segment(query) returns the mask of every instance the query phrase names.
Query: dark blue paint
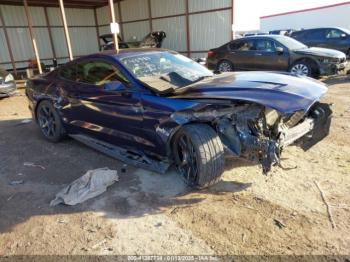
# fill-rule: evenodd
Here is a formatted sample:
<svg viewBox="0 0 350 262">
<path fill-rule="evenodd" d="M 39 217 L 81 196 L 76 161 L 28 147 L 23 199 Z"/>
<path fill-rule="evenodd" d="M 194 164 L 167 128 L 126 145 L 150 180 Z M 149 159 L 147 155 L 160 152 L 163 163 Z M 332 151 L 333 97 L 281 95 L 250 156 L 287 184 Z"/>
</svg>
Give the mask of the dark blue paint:
<svg viewBox="0 0 350 262">
<path fill-rule="evenodd" d="M 290 113 L 301 110 L 307 111 L 315 101 L 324 95 L 327 91 L 327 87 L 323 84 L 310 78 L 304 78 L 296 77 L 291 75 L 268 72 L 238 72 L 223 74 L 206 80 L 191 86 L 192 87 L 177 96 L 179 98 L 210 98 L 240 100 L 254 102 L 277 110 L 282 113 Z"/>
<path fill-rule="evenodd" d="M 216 76 L 179 90 L 172 96 L 159 96 L 148 89 L 127 70 L 119 61 L 124 57 L 150 52 L 168 52 L 160 49 L 128 49 L 117 54 L 109 52 L 92 55 L 78 59 L 65 65 L 68 66 L 76 63 L 98 59 L 116 65 L 130 82 L 130 85 L 124 88 L 119 84 L 115 90 L 110 85 L 107 90 L 97 86 L 68 81 L 59 78 L 56 71 L 29 81 L 26 92 L 29 99 L 29 103 L 34 115 L 36 106 L 41 99 L 51 99 L 61 115 L 66 130 L 70 133 L 84 133 L 113 144 L 123 147 L 137 150 L 161 159 L 169 155 L 169 142 L 173 133 L 182 125 L 170 116 L 175 112 L 202 107 L 215 103 L 206 101 L 211 98 L 235 101 L 249 101 L 273 108 L 282 113 L 290 113 L 299 110 L 306 110 L 326 92 L 327 88 L 319 82 L 309 79 L 298 78 L 284 74 L 253 72 L 245 73 L 229 73 Z"/>
</svg>

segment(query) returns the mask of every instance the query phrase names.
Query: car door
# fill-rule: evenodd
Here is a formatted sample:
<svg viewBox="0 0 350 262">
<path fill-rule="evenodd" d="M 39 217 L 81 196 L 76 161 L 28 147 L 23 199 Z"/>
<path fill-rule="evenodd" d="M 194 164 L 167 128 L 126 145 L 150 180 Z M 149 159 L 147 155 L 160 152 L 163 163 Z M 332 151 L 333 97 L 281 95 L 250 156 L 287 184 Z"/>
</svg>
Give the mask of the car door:
<svg viewBox="0 0 350 262">
<path fill-rule="evenodd" d="M 287 49 L 277 42 L 271 39 L 267 38 L 256 38 L 255 41 L 254 60 L 255 70 L 271 70 L 275 71 L 286 70 L 288 69 L 289 59 L 289 54 Z"/>
<path fill-rule="evenodd" d="M 254 55 L 254 40 L 252 39 L 241 39 L 243 40 L 238 40 L 234 41 L 229 44 L 229 52 L 227 55 L 227 59 L 231 61 L 233 63 L 235 71 L 236 70 L 252 70 L 255 68 L 254 61 L 255 56 Z"/>
<path fill-rule="evenodd" d="M 65 110 L 64 114 L 69 120 L 70 125 L 79 131 L 104 141 L 120 146 L 133 148 L 137 147 L 142 140 L 140 131 L 142 124 L 142 110 L 140 94 L 136 88 L 132 86 L 128 80 L 120 71 L 118 66 L 103 60 L 90 60 L 76 64 L 76 80 L 65 86 L 66 95 L 70 101 L 70 108 Z"/>
<path fill-rule="evenodd" d="M 309 32 L 305 34 L 305 40 L 303 43 L 310 47 L 325 47 L 326 39 L 326 29 L 313 29 L 315 30 L 310 30 Z"/>
<path fill-rule="evenodd" d="M 348 47 L 349 40 L 349 36 L 344 32 L 336 28 L 331 28 L 326 31 L 325 39 L 325 43 L 321 46 L 327 48 L 334 49 L 347 53 L 349 46 Z"/>
</svg>

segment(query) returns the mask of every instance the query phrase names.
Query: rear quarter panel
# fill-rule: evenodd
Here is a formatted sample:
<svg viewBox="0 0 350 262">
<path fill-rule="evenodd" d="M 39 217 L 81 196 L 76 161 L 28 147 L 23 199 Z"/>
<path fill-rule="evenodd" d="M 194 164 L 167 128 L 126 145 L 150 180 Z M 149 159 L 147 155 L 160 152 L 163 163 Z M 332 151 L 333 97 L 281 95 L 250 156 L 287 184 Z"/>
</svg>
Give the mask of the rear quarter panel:
<svg viewBox="0 0 350 262">
<path fill-rule="evenodd" d="M 217 64 L 222 60 L 228 59 L 229 49 L 228 44 L 225 45 L 215 49 L 212 49 L 215 53 L 212 57 L 207 59 L 207 65 L 208 69 L 212 70 L 216 70 L 217 68 Z"/>
<path fill-rule="evenodd" d="M 49 78 L 45 76 L 40 76 L 27 80 L 26 84 L 26 88 L 25 92 L 28 99 L 29 104 L 29 108 L 31 112 L 34 119 L 36 120 L 36 110 L 37 106 L 42 100 L 47 99 L 53 101 L 57 100 L 58 98 L 57 90 L 53 84 L 52 83 L 52 79 Z"/>
</svg>

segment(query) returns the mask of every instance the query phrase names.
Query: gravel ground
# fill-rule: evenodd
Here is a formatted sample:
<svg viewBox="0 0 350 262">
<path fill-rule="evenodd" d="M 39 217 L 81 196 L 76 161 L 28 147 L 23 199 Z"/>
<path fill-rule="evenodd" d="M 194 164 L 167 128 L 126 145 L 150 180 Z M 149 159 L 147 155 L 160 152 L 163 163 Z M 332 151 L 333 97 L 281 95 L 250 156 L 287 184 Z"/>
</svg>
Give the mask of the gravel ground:
<svg viewBox="0 0 350 262">
<path fill-rule="evenodd" d="M 0 255 L 93 255 L 112 254 L 124 255 L 141 254 L 156 255 L 182 254 L 201 255 L 248 254 L 261 255 L 306 254 L 349 255 L 350 245 L 350 99 L 350 78 L 344 75 L 323 80 L 331 85 L 326 100 L 333 103 L 334 116 L 330 136 L 306 152 L 295 146 L 289 147 L 284 153 L 281 167 L 275 167 L 268 176 L 263 176 L 258 166 L 247 162 L 230 159 L 226 160 L 226 170 L 220 183 L 210 189 L 199 191 L 189 191 L 173 169 L 163 176 L 128 166 L 125 173 L 121 171 L 123 164 L 70 139 L 58 144 L 53 144 L 45 141 L 34 123 L 22 123 L 22 120 L 31 118 L 23 91 L 19 91 L 16 96 L 0 100 Z M 49 203 L 60 189 L 82 175 L 88 170 L 103 167 L 117 170 L 121 180 L 110 187 L 106 193 L 77 206 L 62 206 L 50 207 Z M 332 212 L 335 228 L 331 225 L 324 202 L 316 183 L 324 194 Z M 23 180 L 23 184 L 10 185 L 11 181 Z M 43 167 L 25 166 L 26 161 Z"/>
</svg>

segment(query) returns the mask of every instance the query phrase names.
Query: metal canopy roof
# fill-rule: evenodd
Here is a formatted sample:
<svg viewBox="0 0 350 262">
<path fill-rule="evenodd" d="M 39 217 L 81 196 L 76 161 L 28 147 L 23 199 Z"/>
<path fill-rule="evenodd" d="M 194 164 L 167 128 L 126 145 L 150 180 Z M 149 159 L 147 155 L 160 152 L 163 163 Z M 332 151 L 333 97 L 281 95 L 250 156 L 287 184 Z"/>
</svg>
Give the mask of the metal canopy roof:
<svg viewBox="0 0 350 262">
<path fill-rule="evenodd" d="M 65 7 L 86 8 L 93 8 L 100 7 L 108 5 L 108 0 L 64 0 L 64 3 Z M 59 7 L 59 1 L 57 0 L 28 0 L 28 5 L 33 6 Z M 0 0 L 0 4 L 15 5 L 19 5 L 23 6 L 23 0 Z M 114 2 L 123 1 L 121 0 L 114 0 Z"/>
</svg>

